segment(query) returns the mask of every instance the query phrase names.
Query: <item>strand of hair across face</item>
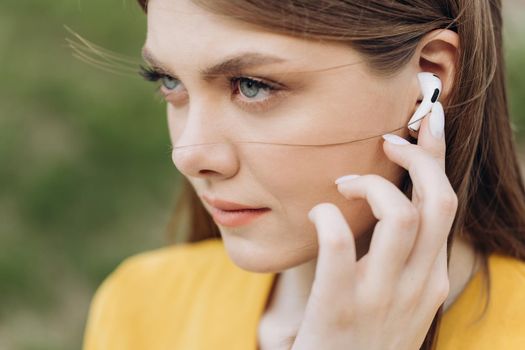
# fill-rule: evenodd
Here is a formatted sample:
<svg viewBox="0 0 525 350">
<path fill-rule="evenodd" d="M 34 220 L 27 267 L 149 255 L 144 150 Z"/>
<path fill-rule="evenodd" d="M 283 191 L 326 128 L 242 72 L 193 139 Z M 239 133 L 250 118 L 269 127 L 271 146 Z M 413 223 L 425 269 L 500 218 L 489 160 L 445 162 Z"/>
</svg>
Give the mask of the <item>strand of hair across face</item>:
<svg viewBox="0 0 525 350">
<path fill-rule="evenodd" d="M 381 133 L 376 135 L 370 136 L 355 140 L 334 143 L 322 144 L 303 144 L 281 143 L 273 142 L 251 141 L 235 141 L 232 143 L 244 143 L 255 144 L 276 145 L 280 146 L 303 147 L 321 147 L 341 145 L 348 144 L 365 141 L 380 137 L 386 133 L 392 133 L 403 129 L 406 126 L 403 126 L 384 133 Z M 221 144 L 221 142 L 213 142 L 209 143 L 200 143 L 196 144 L 186 145 L 171 147 L 171 149 L 180 149 L 190 147 L 201 146 L 206 145 Z M 425 116 L 415 120 L 407 125 L 411 125 L 423 119 Z"/>
</svg>

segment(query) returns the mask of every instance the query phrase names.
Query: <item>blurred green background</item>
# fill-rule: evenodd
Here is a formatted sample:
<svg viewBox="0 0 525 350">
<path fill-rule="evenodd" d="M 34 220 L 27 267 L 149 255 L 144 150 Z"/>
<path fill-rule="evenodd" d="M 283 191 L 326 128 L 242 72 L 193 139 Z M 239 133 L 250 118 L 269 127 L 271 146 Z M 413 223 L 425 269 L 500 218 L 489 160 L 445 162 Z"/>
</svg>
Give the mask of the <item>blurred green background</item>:
<svg viewBox="0 0 525 350">
<path fill-rule="evenodd" d="M 64 25 L 100 46 L 140 60 L 140 50 L 145 39 L 146 18 L 133 0 L 48 1 L 34 0 L 3 0 L 0 6 L 0 316 L 0 349 L 79 349 L 90 299 L 97 286 L 126 256 L 166 244 L 166 228 L 176 195 L 178 174 L 171 161 L 164 105 L 154 94 L 154 86 L 142 80 L 137 74 L 121 75 L 103 71 L 75 58 L 65 38 L 73 38 Z M 521 150 L 525 149 L 525 5 L 508 0 L 505 4 L 505 44 L 512 118 Z"/>
</svg>

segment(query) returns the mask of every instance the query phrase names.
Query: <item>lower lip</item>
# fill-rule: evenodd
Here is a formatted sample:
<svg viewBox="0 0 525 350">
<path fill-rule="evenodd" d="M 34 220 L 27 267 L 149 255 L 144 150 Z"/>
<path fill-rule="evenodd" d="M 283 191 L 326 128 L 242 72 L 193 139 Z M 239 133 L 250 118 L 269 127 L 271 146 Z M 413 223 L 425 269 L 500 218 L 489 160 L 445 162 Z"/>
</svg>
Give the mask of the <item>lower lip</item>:
<svg viewBox="0 0 525 350">
<path fill-rule="evenodd" d="M 268 208 L 258 209 L 242 210 L 228 211 L 222 210 L 212 207 L 212 215 L 215 221 L 219 224 L 226 226 L 233 227 L 238 226 L 245 225 L 249 223 L 259 217 L 272 210 Z"/>
</svg>

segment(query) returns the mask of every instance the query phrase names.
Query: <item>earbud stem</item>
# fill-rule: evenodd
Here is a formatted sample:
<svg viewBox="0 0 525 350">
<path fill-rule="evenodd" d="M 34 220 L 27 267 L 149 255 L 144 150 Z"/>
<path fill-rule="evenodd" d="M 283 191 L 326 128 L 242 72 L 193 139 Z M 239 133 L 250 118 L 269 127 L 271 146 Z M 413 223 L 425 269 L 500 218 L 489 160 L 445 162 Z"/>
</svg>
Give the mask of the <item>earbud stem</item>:
<svg viewBox="0 0 525 350">
<path fill-rule="evenodd" d="M 431 111 L 433 104 L 430 99 L 430 96 L 427 96 L 427 98 L 423 100 L 411 118 L 408 123 L 408 127 L 412 130 L 414 131 L 418 131 L 421 123 L 421 119 Z"/>
</svg>

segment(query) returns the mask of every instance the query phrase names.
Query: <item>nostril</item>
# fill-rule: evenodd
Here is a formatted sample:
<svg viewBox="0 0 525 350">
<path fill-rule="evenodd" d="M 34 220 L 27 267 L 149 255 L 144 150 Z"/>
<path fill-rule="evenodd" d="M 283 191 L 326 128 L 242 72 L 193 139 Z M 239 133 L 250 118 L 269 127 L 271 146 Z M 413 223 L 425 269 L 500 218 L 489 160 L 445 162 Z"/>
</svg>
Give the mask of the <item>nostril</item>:
<svg viewBox="0 0 525 350">
<path fill-rule="evenodd" d="M 205 170 L 201 170 L 200 169 L 199 174 L 207 175 L 206 174 L 212 173 L 216 173 L 216 172 L 212 170 L 204 169 Z"/>
</svg>

